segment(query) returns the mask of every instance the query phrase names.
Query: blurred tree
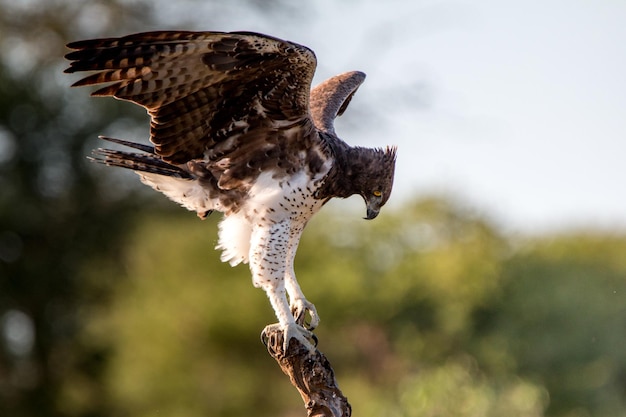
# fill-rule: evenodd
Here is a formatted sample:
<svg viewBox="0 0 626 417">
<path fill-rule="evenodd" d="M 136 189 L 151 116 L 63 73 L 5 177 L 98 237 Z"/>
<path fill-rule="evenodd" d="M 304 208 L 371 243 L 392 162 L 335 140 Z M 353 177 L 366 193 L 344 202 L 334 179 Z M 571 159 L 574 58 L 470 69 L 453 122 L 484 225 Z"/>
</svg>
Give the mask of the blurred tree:
<svg viewBox="0 0 626 417">
<path fill-rule="evenodd" d="M 66 40 L 103 30 L 114 31 L 127 26 L 142 17 L 132 4 L 122 1 L 94 2 L 84 6 L 81 2 L 36 0 L 15 2 L 1 0 L 0 5 L 0 415 L 13 417 L 30 416 L 105 415 L 107 406 L 96 383 L 106 358 L 106 351 L 77 340 L 84 308 L 91 303 L 99 302 L 117 282 L 114 278 L 93 286 L 83 280 L 80 271 L 83 262 L 95 253 L 104 253 L 115 258 L 117 237 L 131 216 L 132 200 L 113 200 L 98 177 L 99 171 L 88 165 L 85 157 L 95 138 L 94 132 L 110 129 L 108 121 L 129 117 L 116 114 L 112 103 L 99 102 L 86 106 L 87 94 L 72 94 L 67 87 L 72 80 L 62 77 Z M 79 380 L 83 385 L 72 385 L 86 393 L 90 400 L 81 404 L 61 401 L 59 395 L 68 380 Z"/>
<path fill-rule="evenodd" d="M 304 292 L 317 306 L 323 320 L 318 332 L 322 349 L 332 359 L 340 384 L 360 415 L 423 415 L 412 411 L 417 401 L 425 415 L 482 415 L 495 416 L 509 405 L 510 415 L 540 416 L 545 405 L 542 388 L 508 374 L 496 380 L 483 373 L 465 350 L 473 336 L 471 332 L 474 312 L 488 303 L 499 287 L 499 266 L 510 252 L 506 243 L 483 219 L 453 204 L 431 198 L 394 213 L 389 211 L 375 222 L 363 222 L 355 211 L 342 213 L 331 207 L 313 220 L 304 235 L 295 265 Z M 256 338 L 262 328 L 275 319 L 262 291 L 253 288 L 246 267 L 231 268 L 219 262 L 219 253 L 212 250 L 216 237 L 215 219 L 201 223 L 192 214 L 152 217 L 138 223 L 132 238 L 122 246 L 121 273 L 128 276 L 117 289 L 112 308 L 93 314 L 87 339 L 115 347 L 105 381 L 112 402 L 120 414 L 176 416 L 223 415 L 276 415 L 284 409 L 302 412 L 297 395 Z M 111 267 L 89 267 L 90 280 L 101 280 L 112 274 Z M 438 414 L 441 399 L 458 390 L 458 398 Z M 459 411 L 470 403 L 475 404 L 464 414 Z"/>
<path fill-rule="evenodd" d="M 623 335 L 626 302 L 618 295 L 624 293 L 624 238 L 580 235 L 522 241 L 504 238 L 482 217 L 457 204 L 440 199 L 424 199 L 395 212 L 389 210 L 374 222 L 361 222 L 358 212 L 342 211 L 334 204 L 313 220 L 304 235 L 295 264 L 303 290 L 316 305 L 323 321 L 317 332 L 324 352 L 331 358 L 343 390 L 360 416 L 425 416 L 614 416 L 624 407 L 624 364 Z M 132 237 L 121 246 L 121 268 L 105 260 L 86 275 L 95 281 L 117 273 L 128 276 L 116 290 L 112 308 L 93 312 L 86 338 L 115 348 L 104 382 L 110 399 L 118 414 L 177 416 L 223 415 L 291 415 L 302 411 L 296 394 L 269 358 L 255 336 L 274 317 L 262 292 L 252 287 L 246 267 L 231 268 L 219 262 L 219 254 L 211 249 L 215 245 L 216 217 L 204 223 L 181 211 L 177 214 L 147 218 L 138 223 Z"/>
<path fill-rule="evenodd" d="M 600 234 L 571 234 L 526 242 L 503 267 L 505 285 L 499 298 L 495 299 L 488 311 L 483 312 L 482 328 L 477 335 L 483 350 L 482 356 L 486 365 L 498 350 L 509 356 L 514 371 L 545 386 L 550 392 L 549 415 L 561 417 L 570 416 L 620 416 L 626 408 L 626 303 L 626 291 L 626 238 Z"/>
<path fill-rule="evenodd" d="M 115 354 L 111 359 L 105 382 L 114 410 L 122 415 L 149 416 L 158 412 L 160 416 L 247 415 L 253 411 L 255 415 L 274 415 L 291 400 L 295 410 L 301 410 L 302 406 L 297 394 L 265 351 L 258 335 L 264 326 L 275 319 L 264 293 L 252 286 L 248 269 L 244 266 L 234 268 L 220 262 L 219 253 L 212 249 L 216 242 L 216 215 L 202 223 L 195 215 L 181 211 L 171 215 L 146 217 L 138 224 L 132 237 L 124 244 L 120 267 L 103 262 L 99 268 L 88 267 L 89 280 L 101 280 L 113 274 L 122 274 L 126 277 L 116 290 L 113 305 L 94 313 L 84 338 L 114 347 Z"/>
</svg>

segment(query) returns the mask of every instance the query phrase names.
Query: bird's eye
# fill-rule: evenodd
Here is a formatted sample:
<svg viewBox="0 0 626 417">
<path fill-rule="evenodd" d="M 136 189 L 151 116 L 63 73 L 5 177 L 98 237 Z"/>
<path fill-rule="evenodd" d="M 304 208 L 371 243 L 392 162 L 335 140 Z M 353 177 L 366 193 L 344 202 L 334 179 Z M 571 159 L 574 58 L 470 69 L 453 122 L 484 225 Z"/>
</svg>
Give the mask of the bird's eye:
<svg viewBox="0 0 626 417">
<path fill-rule="evenodd" d="M 376 191 L 373 191 L 373 195 L 376 197 L 380 197 L 382 196 L 382 192 L 378 190 L 374 190 Z"/>
</svg>

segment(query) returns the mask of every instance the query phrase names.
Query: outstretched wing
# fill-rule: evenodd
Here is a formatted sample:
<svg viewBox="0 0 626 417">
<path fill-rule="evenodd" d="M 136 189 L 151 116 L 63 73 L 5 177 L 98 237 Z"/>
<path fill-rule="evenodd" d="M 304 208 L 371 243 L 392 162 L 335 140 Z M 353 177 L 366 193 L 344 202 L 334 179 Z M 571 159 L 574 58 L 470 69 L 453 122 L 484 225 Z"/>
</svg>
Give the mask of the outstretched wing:
<svg viewBox="0 0 626 417">
<path fill-rule="evenodd" d="M 365 79 L 366 75 L 362 72 L 356 71 L 352 71 L 335 76 L 328 79 L 318 85 L 311 91 L 310 102 L 311 112 L 312 118 L 317 129 L 328 133 L 335 134 L 334 129 L 334 121 L 337 116 L 341 116 L 346 109 L 356 91 Z"/>
<path fill-rule="evenodd" d="M 75 86 L 110 83 L 92 94 L 98 96 L 112 96 L 137 103 L 147 109 L 151 117 L 151 140 L 155 146 L 155 151 L 166 163 L 181 164 L 193 159 L 220 160 L 231 168 L 231 174 L 241 178 L 247 175 L 246 170 L 261 171 L 269 161 L 281 158 L 288 163 L 300 149 L 307 149 L 314 128 L 309 113 L 310 84 L 316 67 L 315 54 L 306 47 L 264 35 L 246 32 L 182 32 L 160 31 L 130 35 L 125 37 L 79 41 L 67 45 L 74 50 L 65 57 L 73 62 L 65 72 L 93 71 L 97 72 L 76 82 Z"/>
</svg>

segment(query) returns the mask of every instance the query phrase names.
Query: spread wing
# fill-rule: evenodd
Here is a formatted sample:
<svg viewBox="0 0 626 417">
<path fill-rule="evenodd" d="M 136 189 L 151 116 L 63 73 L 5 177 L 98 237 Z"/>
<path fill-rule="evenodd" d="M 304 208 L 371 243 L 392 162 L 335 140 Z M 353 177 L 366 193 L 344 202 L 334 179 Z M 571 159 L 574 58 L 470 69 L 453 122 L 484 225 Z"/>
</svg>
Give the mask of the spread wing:
<svg viewBox="0 0 626 417">
<path fill-rule="evenodd" d="M 268 160 L 281 160 L 288 164 L 300 150 L 310 147 L 311 133 L 314 129 L 309 112 L 310 85 L 316 66 L 315 54 L 306 47 L 264 35 L 246 32 L 182 32 L 160 31 L 130 35 L 125 37 L 89 40 L 70 43 L 68 47 L 75 50 L 65 56 L 72 61 L 66 72 L 96 71 L 73 85 L 79 86 L 109 83 L 92 94 L 98 96 L 112 96 L 139 104 L 147 109 L 151 117 L 151 140 L 155 146 L 155 151 L 166 163 L 181 164 L 193 159 L 203 159 L 228 165 L 233 176 L 244 177 L 247 169 L 257 172 L 267 168 Z M 226 183 L 229 179 L 223 178 L 219 183 Z"/>
<path fill-rule="evenodd" d="M 329 133 L 334 134 L 334 121 L 336 117 L 343 114 L 360 85 L 362 84 L 366 76 L 363 72 L 356 71 L 352 71 L 335 76 L 328 79 L 318 85 L 311 91 L 310 102 L 312 118 L 317 129 Z"/>
</svg>

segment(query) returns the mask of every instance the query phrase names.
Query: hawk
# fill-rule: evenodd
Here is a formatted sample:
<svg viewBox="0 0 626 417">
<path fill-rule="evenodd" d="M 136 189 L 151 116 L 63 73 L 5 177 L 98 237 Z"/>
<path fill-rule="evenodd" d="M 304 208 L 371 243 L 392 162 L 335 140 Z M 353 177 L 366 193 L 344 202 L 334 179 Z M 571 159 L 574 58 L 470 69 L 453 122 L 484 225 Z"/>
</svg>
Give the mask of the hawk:
<svg viewBox="0 0 626 417">
<path fill-rule="evenodd" d="M 361 72 L 348 72 L 331 78 L 310 89 L 316 65 L 316 55 L 307 47 L 266 35 L 248 32 L 155 31 L 119 37 L 78 41 L 67 45 L 72 51 L 65 56 L 71 63 L 65 73 L 93 71 L 72 86 L 106 84 L 91 95 L 110 96 L 142 105 L 150 115 L 150 146 L 118 139 L 102 138 L 135 149 L 131 151 L 96 149 L 93 160 L 112 166 L 128 168 L 138 173 L 142 182 L 204 218 L 214 211 L 222 212 L 217 249 L 222 250 L 221 260 L 232 264 L 249 263 L 253 284 L 265 290 L 283 331 L 285 350 L 293 337 L 310 346 L 311 331 L 319 324 L 319 317 L 314 305 L 305 298 L 294 273 L 294 258 L 303 229 L 314 214 L 333 197 L 345 198 L 357 194 L 365 200 L 367 219 L 374 219 L 388 199 L 392 190 L 396 156 L 396 147 L 376 148 L 352 147 L 337 137 L 333 125 L 335 117 L 342 115 L 366 75 Z M 307 312 L 311 322 L 305 323 Z"/>
</svg>

